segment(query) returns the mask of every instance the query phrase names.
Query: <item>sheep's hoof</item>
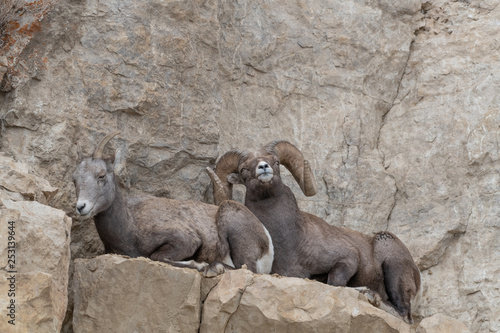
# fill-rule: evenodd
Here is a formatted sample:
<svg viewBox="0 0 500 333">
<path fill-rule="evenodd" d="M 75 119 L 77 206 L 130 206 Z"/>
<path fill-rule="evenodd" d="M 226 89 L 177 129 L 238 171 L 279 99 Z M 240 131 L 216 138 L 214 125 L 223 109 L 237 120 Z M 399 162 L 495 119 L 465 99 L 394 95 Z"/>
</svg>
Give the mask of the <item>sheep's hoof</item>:
<svg viewBox="0 0 500 333">
<path fill-rule="evenodd" d="M 204 270 L 204 276 L 209 278 L 217 276 L 226 272 L 226 268 L 225 267 L 222 263 L 218 262 L 208 265 Z"/>
<path fill-rule="evenodd" d="M 413 321 L 411 316 L 403 316 L 397 312 L 397 310 L 392 306 L 383 302 L 380 296 L 377 292 L 371 290 L 365 287 L 358 287 L 353 289 L 355 289 L 359 291 L 369 303 L 378 308 L 387 312 L 395 317 L 400 318 L 408 324 L 412 325 Z"/>
<path fill-rule="evenodd" d="M 365 287 L 357 287 L 353 289 L 355 289 L 363 295 L 369 303 L 376 307 L 380 307 L 380 306 L 382 302 L 380 295 L 378 293 L 371 290 Z"/>
</svg>

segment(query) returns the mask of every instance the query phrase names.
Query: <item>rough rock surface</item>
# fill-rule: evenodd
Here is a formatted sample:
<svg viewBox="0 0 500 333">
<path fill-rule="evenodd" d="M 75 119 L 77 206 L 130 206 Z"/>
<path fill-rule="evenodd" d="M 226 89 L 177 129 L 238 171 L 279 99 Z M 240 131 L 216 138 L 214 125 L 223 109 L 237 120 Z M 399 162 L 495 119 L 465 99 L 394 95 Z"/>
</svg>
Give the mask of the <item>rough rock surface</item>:
<svg viewBox="0 0 500 333">
<path fill-rule="evenodd" d="M 51 186 L 47 180 L 30 173 L 27 165 L 16 161 L 0 152 L 0 186 L 1 198 L 5 199 L 8 198 L 16 201 L 27 200 L 34 200 L 44 204 L 51 200 L 57 193 L 58 189 Z"/>
<path fill-rule="evenodd" d="M 463 321 L 472 332 L 500 332 L 500 270 L 498 185 L 500 168 L 498 143 L 500 80 L 497 32 L 500 10 L 496 0 L 462 1 L 341 1 L 309 0 L 287 1 L 223 1 L 41 0 L 25 10 L 25 20 L 2 38 L 4 42 L 23 27 L 30 33 L 18 36 L 22 49 L 13 55 L 0 46 L 0 74 L 4 73 L 0 96 L 0 150 L 30 164 L 30 169 L 60 189 L 50 203 L 72 215 L 75 197 L 71 177 L 76 157 L 75 141 L 89 154 L 101 136 L 117 128 L 123 133 L 109 146 L 127 148 L 130 186 L 150 193 L 177 199 L 210 200 L 209 181 L 203 169 L 229 148 L 252 148 L 275 139 L 288 139 L 297 145 L 311 162 L 318 182 L 319 194 L 307 200 L 287 175 L 303 209 L 325 218 L 329 223 L 345 226 L 369 233 L 380 230 L 393 231 L 408 245 L 423 273 L 424 300 L 419 313 L 424 318 L 440 312 Z M 103 252 L 92 225 L 74 221 L 72 249 L 73 257 L 90 257 Z"/>
<path fill-rule="evenodd" d="M 73 316 L 73 328 L 75 332 L 143 331 L 162 332 L 303 332 L 404 333 L 469 333 L 464 325 L 456 320 L 443 315 L 436 315 L 412 326 L 408 325 L 400 319 L 371 305 L 364 295 L 353 289 L 333 287 L 315 281 L 256 274 L 244 269 L 230 271 L 217 278 L 203 278 L 201 274 L 193 270 L 175 267 L 143 258 L 131 259 L 115 255 L 105 255 L 90 259 L 76 259 L 75 264 L 75 308 Z"/>
<path fill-rule="evenodd" d="M 322 283 L 303 279 L 278 277 L 267 275 L 255 275 L 247 270 L 236 270 L 224 274 L 217 286 L 210 293 L 204 303 L 200 332 L 346 332 L 358 333 L 377 332 L 381 333 L 390 332 L 405 332 L 410 333 L 410 326 L 399 319 L 374 307 L 367 302 L 359 299 L 359 292 L 353 289 L 332 287 Z"/>
<path fill-rule="evenodd" d="M 465 333 L 470 332 L 465 325 L 457 320 L 449 317 L 445 315 L 439 313 L 430 317 L 423 319 L 417 328 L 416 333 L 441 333 L 450 332 L 461 333 Z"/>
<path fill-rule="evenodd" d="M 73 316 L 73 328 L 76 332 L 198 332 L 201 304 L 201 275 L 193 270 L 176 268 L 144 258 L 130 259 L 114 255 L 105 255 L 92 259 L 77 259 L 74 264 L 75 270 L 74 278 L 75 306 Z"/>
<path fill-rule="evenodd" d="M 70 237 L 71 219 L 61 210 L 44 205 L 36 201 L 26 201 L 26 196 L 30 199 L 39 198 L 45 201 L 47 195 L 56 191 L 47 181 L 25 172 L 26 166 L 0 154 L 0 271 L 2 282 L 0 286 L 0 306 L 2 310 L 2 318 L 0 325 L 0 332 L 60 332 L 66 312 L 66 307 L 68 300 L 68 286 L 70 254 Z M 7 317 L 7 308 L 13 300 L 15 305 L 15 317 Z M 13 320 L 15 325 L 9 324 L 8 320 Z"/>
</svg>

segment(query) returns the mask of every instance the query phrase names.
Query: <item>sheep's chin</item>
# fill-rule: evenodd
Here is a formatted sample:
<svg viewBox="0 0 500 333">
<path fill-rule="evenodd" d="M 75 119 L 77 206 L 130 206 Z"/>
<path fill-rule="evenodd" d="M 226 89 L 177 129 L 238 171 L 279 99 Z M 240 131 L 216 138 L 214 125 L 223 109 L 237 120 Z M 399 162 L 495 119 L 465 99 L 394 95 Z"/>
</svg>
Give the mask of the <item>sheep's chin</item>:
<svg viewBox="0 0 500 333">
<path fill-rule="evenodd" d="M 90 219 L 95 215 L 94 212 L 94 207 L 92 207 L 89 211 L 84 214 L 82 214 L 78 212 L 77 213 L 81 219 L 85 220 Z"/>
<path fill-rule="evenodd" d="M 267 183 L 271 181 L 273 177 L 273 174 L 271 173 L 266 173 L 261 175 L 257 178 L 263 183 Z"/>
<path fill-rule="evenodd" d="M 80 219 L 85 220 L 91 219 L 93 216 L 93 214 L 92 213 L 88 213 L 84 215 L 79 215 Z"/>
</svg>

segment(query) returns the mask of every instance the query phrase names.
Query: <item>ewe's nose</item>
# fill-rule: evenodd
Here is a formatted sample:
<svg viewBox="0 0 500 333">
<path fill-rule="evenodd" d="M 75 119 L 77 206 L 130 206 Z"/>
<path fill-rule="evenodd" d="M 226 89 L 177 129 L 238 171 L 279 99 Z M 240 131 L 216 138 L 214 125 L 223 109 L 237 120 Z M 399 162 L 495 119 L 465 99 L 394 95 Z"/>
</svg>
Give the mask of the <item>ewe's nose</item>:
<svg viewBox="0 0 500 333">
<path fill-rule="evenodd" d="M 78 204 L 77 204 L 76 208 L 79 214 L 80 212 L 80 215 L 85 207 L 86 207 L 86 203 L 80 203 Z"/>
</svg>

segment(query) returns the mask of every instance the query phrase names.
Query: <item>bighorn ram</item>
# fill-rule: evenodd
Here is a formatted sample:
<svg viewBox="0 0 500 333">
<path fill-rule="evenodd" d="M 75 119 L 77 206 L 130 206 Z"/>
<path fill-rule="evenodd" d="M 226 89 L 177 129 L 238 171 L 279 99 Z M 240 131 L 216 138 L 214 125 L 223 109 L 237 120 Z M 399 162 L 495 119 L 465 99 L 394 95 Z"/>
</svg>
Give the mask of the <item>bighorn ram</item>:
<svg viewBox="0 0 500 333">
<path fill-rule="evenodd" d="M 104 147 L 110 139 L 120 132 L 106 135 L 97 146 L 92 156 L 84 158 L 79 148 L 77 166 L 73 176 L 77 198 L 76 210 L 79 215 L 85 218 L 93 217 L 100 238 L 104 244 L 106 253 L 113 253 L 137 257 L 141 256 L 183 267 L 194 268 L 209 274 L 224 272 L 225 267 L 222 263 L 238 268 L 245 264 L 252 272 L 269 273 L 273 258 L 273 247 L 269 234 L 260 221 L 243 205 L 233 201 L 225 201 L 219 207 L 194 201 L 180 201 L 151 196 L 143 193 L 128 191 L 120 187 L 115 178 L 115 171 L 123 168 L 125 161 L 120 149 L 112 158 L 101 158 Z"/>
<path fill-rule="evenodd" d="M 313 196 L 316 192 L 315 181 L 309 163 L 298 149 L 287 141 L 274 141 L 255 152 L 229 151 L 222 156 L 217 163 L 214 171 L 207 169 L 214 184 L 214 197 L 216 204 L 232 197 L 232 184 L 244 184 L 246 188 L 245 204 L 261 221 L 270 232 L 274 246 L 274 262 L 271 271 L 280 275 L 307 278 L 314 278 L 335 286 L 366 287 L 379 294 L 383 302 L 390 305 L 408 322 L 412 323 L 411 302 L 421 288 L 420 273 L 414 262 L 408 249 L 396 236 L 388 232 L 378 232 L 372 237 L 353 230 L 330 225 L 320 218 L 299 210 L 296 199 L 289 187 L 283 184 L 280 175 L 280 162 L 290 171 L 306 196 Z"/>
</svg>

